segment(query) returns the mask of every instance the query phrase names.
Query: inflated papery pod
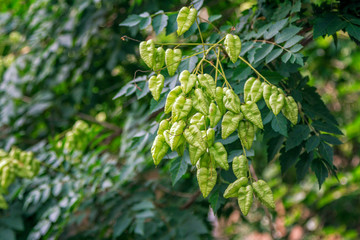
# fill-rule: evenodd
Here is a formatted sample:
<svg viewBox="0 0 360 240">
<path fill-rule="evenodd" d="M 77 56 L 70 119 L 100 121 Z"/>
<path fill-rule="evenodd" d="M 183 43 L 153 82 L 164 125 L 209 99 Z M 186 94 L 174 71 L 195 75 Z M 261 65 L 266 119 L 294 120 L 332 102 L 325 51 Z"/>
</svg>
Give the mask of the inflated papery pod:
<svg viewBox="0 0 360 240">
<path fill-rule="evenodd" d="M 165 53 L 165 60 L 169 75 L 172 76 L 174 75 L 181 61 L 182 55 L 182 53 L 180 49 L 167 49 Z"/>
<path fill-rule="evenodd" d="M 198 111 L 207 116 L 209 113 L 209 100 L 200 88 L 199 88 L 195 90 L 193 95 L 192 97 L 193 103 L 193 107 Z"/>
<path fill-rule="evenodd" d="M 198 80 L 200 85 L 205 91 L 207 94 L 213 98 L 217 97 L 216 96 L 216 85 L 214 79 L 208 74 L 199 74 L 198 76 Z"/>
<path fill-rule="evenodd" d="M 174 123 L 171 128 L 169 132 L 170 147 L 173 152 L 178 147 L 181 142 L 180 141 L 183 136 L 183 132 L 186 126 L 186 123 L 182 120 L 179 121 Z M 166 131 L 163 133 L 167 132 L 169 131 Z"/>
<path fill-rule="evenodd" d="M 271 189 L 268 184 L 264 181 L 262 180 L 258 180 L 258 181 L 253 183 L 252 185 L 255 195 L 263 205 L 267 206 L 266 207 L 274 209 L 275 207 L 275 203 L 273 197 L 273 195 Z"/>
<path fill-rule="evenodd" d="M 278 91 L 273 91 L 270 97 L 269 102 L 271 109 L 273 112 L 275 116 L 279 114 L 284 105 L 285 98 L 284 94 L 283 94 Z"/>
<path fill-rule="evenodd" d="M 240 98 L 235 93 L 232 89 L 227 89 L 224 96 L 223 101 L 226 109 L 227 109 L 235 113 L 240 113 Z"/>
<path fill-rule="evenodd" d="M 196 165 L 198 170 L 197 171 L 197 177 L 199 185 L 200 190 L 204 198 L 206 198 L 215 186 L 217 179 L 217 174 L 216 169 L 213 162 L 210 158 L 208 154 L 206 152 L 200 159 L 197 163 Z"/>
<path fill-rule="evenodd" d="M 296 102 L 295 101 L 292 96 L 288 96 L 284 98 L 286 99 L 285 100 L 284 107 L 282 108 L 282 112 L 285 117 L 293 124 L 296 125 L 298 120 L 298 107 Z"/>
<path fill-rule="evenodd" d="M 182 91 L 186 94 L 190 92 L 194 87 L 197 80 L 197 76 L 194 74 L 189 74 L 191 73 L 187 70 L 185 70 L 180 73 L 179 80 L 181 84 Z"/>
<path fill-rule="evenodd" d="M 169 130 L 170 129 L 170 125 L 168 120 L 165 119 L 163 120 L 159 123 L 159 127 L 157 133 L 157 135 L 162 135 L 165 130 Z"/>
<path fill-rule="evenodd" d="M 215 137 L 215 133 L 214 129 L 210 128 L 205 131 L 204 129 L 202 132 L 202 138 L 206 141 L 207 145 L 207 147 L 210 147 L 214 145 Z"/>
<path fill-rule="evenodd" d="M 172 111 L 172 107 L 175 101 L 180 94 L 182 94 L 182 90 L 180 86 L 178 86 L 176 87 L 170 91 L 167 97 L 164 109 L 165 114 L 166 113 L 170 113 Z"/>
<path fill-rule="evenodd" d="M 250 150 L 255 136 L 255 127 L 251 122 L 247 121 L 240 121 L 238 131 L 238 135 L 240 139 L 242 145 L 248 150 Z"/>
<path fill-rule="evenodd" d="M 233 158 L 232 166 L 234 174 L 237 178 L 247 177 L 247 173 L 249 170 L 248 162 L 247 158 L 243 155 L 238 156 Z"/>
<path fill-rule="evenodd" d="M 248 101 L 243 105 L 241 105 L 241 111 L 246 119 L 252 123 L 257 127 L 261 129 L 263 129 L 263 125 L 260 111 L 257 106 L 255 102 Z"/>
<path fill-rule="evenodd" d="M 241 187 L 238 192 L 238 203 L 241 210 L 244 215 L 247 216 L 253 202 L 253 189 L 251 185 L 249 185 L 245 187 Z"/>
<path fill-rule="evenodd" d="M 221 120 L 222 116 L 222 114 L 220 110 L 216 104 L 215 103 L 211 103 L 209 109 L 209 113 L 210 127 L 215 127 L 220 120 Z"/>
<path fill-rule="evenodd" d="M 186 118 L 189 114 L 192 108 L 192 100 L 189 98 L 185 98 L 185 96 L 181 95 L 179 96 L 178 96 L 173 104 L 172 109 L 172 113 L 173 121 L 175 121 Z"/>
<path fill-rule="evenodd" d="M 177 33 L 179 36 L 186 32 L 194 23 L 197 16 L 197 10 L 194 8 L 182 7 L 179 12 L 178 16 L 177 17 Z"/>
<path fill-rule="evenodd" d="M 185 129 L 184 132 L 184 136 L 186 140 L 189 144 L 194 146 L 198 148 L 203 151 L 207 150 L 206 149 L 206 143 L 202 136 L 201 132 L 196 125 L 190 125 L 190 127 Z"/>
<path fill-rule="evenodd" d="M 161 161 L 166 154 L 169 149 L 169 147 L 165 140 L 165 137 L 162 135 L 157 135 L 155 139 L 151 148 L 151 152 L 154 163 L 157 166 Z"/>
<path fill-rule="evenodd" d="M 218 106 L 222 114 L 225 114 L 226 110 L 225 106 L 223 102 L 224 95 L 223 88 L 221 87 L 217 87 L 216 90 L 216 94 L 215 99 Z"/>
<path fill-rule="evenodd" d="M 191 164 L 195 166 L 196 164 L 204 153 L 205 153 L 205 150 L 203 150 L 197 147 L 190 144 L 189 145 L 189 155 Z"/>
<path fill-rule="evenodd" d="M 225 49 L 230 58 L 230 60 L 234 63 L 236 62 L 240 54 L 241 50 L 241 42 L 238 36 L 237 35 L 227 34 L 224 41 Z"/>
<path fill-rule="evenodd" d="M 262 98 L 263 94 L 263 87 L 265 83 L 261 83 L 261 81 L 252 77 L 246 81 L 244 88 L 244 96 L 245 102 L 248 101 L 257 102 Z"/>
<path fill-rule="evenodd" d="M 227 112 L 226 112 L 223 118 L 221 126 L 222 132 L 222 138 L 225 139 L 231 135 L 238 127 L 240 122 L 243 118 L 243 114 L 241 113 L 236 113 L 229 111 Z"/>
<path fill-rule="evenodd" d="M 164 66 L 165 60 L 165 50 L 161 47 L 160 47 L 155 50 L 155 57 L 153 69 L 154 71 L 158 71 Z"/>
<path fill-rule="evenodd" d="M 164 86 L 164 76 L 161 74 L 156 75 L 158 76 L 153 75 L 149 80 L 149 89 L 152 95 L 156 101 L 158 101 L 160 97 L 160 95 Z"/>
<path fill-rule="evenodd" d="M 248 179 L 245 177 L 243 177 L 236 180 L 236 181 L 228 185 L 228 186 L 224 193 L 224 198 L 227 198 L 238 197 L 238 193 L 239 189 L 243 186 L 246 186 L 248 182 Z"/>
<path fill-rule="evenodd" d="M 215 142 L 213 146 L 209 148 L 210 155 L 210 159 L 215 161 L 220 167 L 226 170 L 230 169 L 229 168 L 229 165 L 227 159 L 227 152 L 225 148 L 222 143 L 218 142 Z"/>
<path fill-rule="evenodd" d="M 263 97 L 266 104 L 269 109 L 271 110 L 270 101 L 270 96 L 271 96 L 273 92 L 277 92 L 277 88 L 275 86 L 271 86 L 267 84 L 264 84 L 263 87 Z"/>
<path fill-rule="evenodd" d="M 199 129 L 200 130 L 204 130 L 206 125 L 206 121 L 205 116 L 201 113 L 197 113 L 193 115 L 190 120 L 190 124 L 192 125 L 196 125 Z"/>
<path fill-rule="evenodd" d="M 149 39 L 151 40 L 141 42 L 139 48 L 141 57 L 148 67 L 152 69 L 155 65 L 155 45 L 153 41 L 153 40 Z"/>
</svg>

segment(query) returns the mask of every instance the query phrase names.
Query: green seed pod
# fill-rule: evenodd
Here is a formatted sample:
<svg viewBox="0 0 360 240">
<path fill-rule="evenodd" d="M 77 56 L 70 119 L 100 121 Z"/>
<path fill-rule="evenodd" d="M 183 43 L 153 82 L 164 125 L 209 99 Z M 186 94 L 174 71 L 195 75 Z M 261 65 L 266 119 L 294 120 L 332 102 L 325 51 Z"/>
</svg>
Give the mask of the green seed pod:
<svg viewBox="0 0 360 240">
<path fill-rule="evenodd" d="M 251 100 L 251 89 L 253 84 L 256 79 L 254 77 L 250 77 L 245 83 L 244 88 L 244 98 L 245 102 Z"/>
<path fill-rule="evenodd" d="M 210 76 L 212 75 L 206 74 L 199 74 L 198 76 L 198 80 L 200 85 L 205 91 L 207 94 L 213 98 L 217 97 L 216 96 L 216 85 L 214 79 Z"/>
<path fill-rule="evenodd" d="M 275 116 L 279 114 L 284 105 L 285 100 L 283 99 L 285 98 L 283 94 L 277 92 L 273 92 L 270 97 L 269 102 L 271 109 L 273 112 Z"/>
<path fill-rule="evenodd" d="M 203 130 L 202 132 L 201 130 L 202 136 L 202 137 L 207 144 L 207 147 L 209 147 L 213 146 L 215 139 L 215 133 L 214 129 L 210 128 L 208 129 L 206 130 L 208 131 Z"/>
<path fill-rule="evenodd" d="M 270 99 L 270 97 L 272 93 L 272 87 L 269 85 L 265 83 L 263 86 L 263 97 L 266 104 L 269 109 L 271 109 L 269 101 Z"/>
<path fill-rule="evenodd" d="M 151 152 L 154 163 L 157 166 L 166 154 L 169 148 L 168 144 L 166 143 L 165 138 L 163 135 L 157 135 L 155 139 L 151 148 Z"/>
<path fill-rule="evenodd" d="M 197 177 L 200 189 L 204 198 L 206 198 L 215 186 L 217 179 L 217 173 L 215 169 L 215 168 L 201 168 L 197 170 Z"/>
<path fill-rule="evenodd" d="M 194 91 L 194 95 L 192 97 L 193 103 L 193 107 L 198 111 L 205 115 L 208 115 L 209 107 L 209 102 L 202 90 L 198 88 Z"/>
<path fill-rule="evenodd" d="M 256 126 L 261 129 L 263 129 L 263 125 L 260 111 L 257 106 L 256 103 L 249 101 L 245 103 L 247 104 L 241 105 L 241 111 L 246 119 L 251 122 Z"/>
<path fill-rule="evenodd" d="M 189 153 L 190 161 L 192 165 L 196 165 L 196 164 L 204 153 L 206 152 L 202 150 L 201 149 L 194 146 L 190 144 L 189 145 Z"/>
<path fill-rule="evenodd" d="M 181 136 L 180 141 L 179 139 L 178 147 L 175 149 L 179 156 L 183 156 L 184 150 L 185 152 L 186 145 L 186 141 L 184 136 Z"/>
<path fill-rule="evenodd" d="M 230 111 L 226 112 L 223 118 L 221 126 L 222 130 L 222 138 L 225 139 L 231 135 L 238 127 L 239 126 L 239 122 L 243 119 L 243 114 L 241 113 L 234 113 Z"/>
<path fill-rule="evenodd" d="M 216 90 L 216 94 L 215 99 L 218 106 L 222 114 L 225 114 L 226 110 L 223 100 L 224 96 L 224 92 L 222 87 L 217 87 Z"/>
<path fill-rule="evenodd" d="M 152 69 L 155 64 L 155 45 L 153 41 L 153 40 L 149 39 L 151 40 L 141 42 L 139 48 L 141 57 L 148 67 Z"/>
<path fill-rule="evenodd" d="M 229 56 L 231 61 L 234 63 L 236 62 L 240 54 L 241 50 L 241 42 L 238 36 L 237 35 L 227 34 L 224 42 L 225 48 L 226 51 Z"/>
<path fill-rule="evenodd" d="M 169 130 L 170 129 L 170 125 L 168 120 L 165 119 L 161 121 L 159 125 L 158 132 L 157 130 L 157 135 L 162 135 L 165 130 Z"/>
<path fill-rule="evenodd" d="M 206 153 L 201 156 L 199 160 L 198 162 L 197 160 L 196 167 L 197 169 L 204 168 L 214 168 L 214 161 L 211 161 L 210 158 L 210 154 L 206 152 Z"/>
<path fill-rule="evenodd" d="M 298 108 L 297 104 L 293 98 L 292 96 L 289 96 L 285 97 L 285 103 L 283 109 L 282 107 L 282 112 L 285 117 L 293 124 L 296 125 L 298 120 Z"/>
<path fill-rule="evenodd" d="M 204 130 L 206 125 L 205 116 L 201 113 L 197 113 L 191 117 L 190 122 L 191 125 L 195 125 L 197 126 L 199 130 Z"/>
<path fill-rule="evenodd" d="M 165 60 L 165 50 L 161 47 L 160 47 L 156 49 L 155 53 L 155 57 L 153 69 L 155 71 L 160 71 L 160 69 L 164 66 Z"/>
<path fill-rule="evenodd" d="M 158 76 L 153 75 L 149 80 L 149 89 L 152 95 L 156 101 L 158 101 L 160 97 L 160 95 L 164 86 L 164 76 L 161 74 L 156 75 Z"/>
<path fill-rule="evenodd" d="M 275 208 L 275 204 L 272 191 L 268 184 L 264 181 L 263 180 L 259 180 L 259 181 L 253 183 L 252 185 L 255 195 L 263 205 L 267 206 L 266 207 L 274 209 Z"/>
<path fill-rule="evenodd" d="M 234 173 L 237 178 L 247 177 L 247 173 L 249 169 L 248 162 L 247 158 L 243 155 L 236 157 L 233 158 L 232 168 Z"/>
<path fill-rule="evenodd" d="M 163 135 L 166 142 L 170 147 L 171 142 L 170 139 L 171 139 L 170 136 L 170 130 L 164 130 Z"/>
<path fill-rule="evenodd" d="M 194 8 L 182 7 L 179 12 L 178 16 L 177 17 L 177 27 L 178 25 L 177 32 L 178 36 L 179 36 L 186 32 L 194 23 L 197 16 L 197 10 Z"/>
<path fill-rule="evenodd" d="M 259 101 L 262 97 L 263 93 L 263 85 L 266 83 L 260 83 L 262 82 L 258 79 L 256 79 L 253 84 L 251 88 L 250 97 L 250 101 L 255 102 L 255 103 Z"/>
<path fill-rule="evenodd" d="M 169 75 L 172 76 L 174 75 L 181 61 L 182 55 L 182 53 L 180 49 L 174 49 L 176 50 L 171 49 L 167 49 L 165 53 L 165 60 Z"/>
<path fill-rule="evenodd" d="M 248 150 L 250 150 L 254 139 L 255 133 L 255 128 L 253 124 L 251 122 L 247 121 L 240 121 L 239 127 L 238 130 L 238 135 L 240 139 L 242 145 Z"/>
<path fill-rule="evenodd" d="M 178 147 L 182 136 L 183 136 L 183 132 L 186 126 L 186 123 L 182 120 L 179 121 L 174 123 L 171 128 L 170 131 L 170 147 L 173 152 Z M 166 130 L 164 133 L 167 132 Z"/>
<path fill-rule="evenodd" d="M 235 113 L 240 113 L 240 100 L 239 98 L 232 89 L 228 89 L 225 94 L 223 101 L 224 101 L 225 108 Z"/>
<path fill-rule="evenodd" d="M 199 148 L 200 150 L 205 151 L 206 149 L 206 144 L 203 138 L 202 137 L 201 131 L 198 129 L 196 125 L 191 125 L 189 128 L 185 129 L 183 134 L 186 140 L 189 144 Z"/>
<path fill-rule="evenodd" d="M 181 84 L 182 91 L 186 94 L 190 92 L 193 88 L 194 87 L 197 80 L 197 76 L 194 74 L 189 74 L 191 73 L 187 70 L 185 70 L 180 73 L 179 80 Z"/>
<path fill-rule="evenodd" d="M 228 186 L 224 193 L 224 198 L 238 197 L 238 192 L 241 187 L 246 185 L 248 183 L 248 179 L 245 177 L 240 178 L 242 179 L 238 179 L 234 182 L 228 185 Z"/>
<path fill-rule="evenodd" d="M 174 103 L 177 98 L 182 92 L 181 88 L 182 87 L 178 86 L 176 87 L 170 91 L 167 97 L 164 109 L 164 112 L 167 114 L 171 112 L 172 111 L 172 107 Z"/>
<path fill-rule="evenodd" d="M 247 216 L 253 202 L 253 188 L 250 186 L 252 185 L 249 185 L 245 187 L 241 187 L 238 192 L 238 203 L 241 210 L 245 217 L 246 216 Z"/>
<path fill-rule="evenodd" d="M 210 158 L 216 162 L 220 167 L 226 170 L 230 169 L 229 168 L 229 165 L 227 159 L 227 152 L 225 148 L 222 143 L 218 142 L 215 142 L 213 146 L 209 148 L 210 156 Z"/>
<path fill-rule="evenodd" d="M 221 119 L 222 115 L 220 110 L 216 104 L 215 103 L 211 103 L 209 109 L 209 115 L 210 123 L 210 127 L 215 127 L 217 124 Z"/>
<path fill-rule="evenodd" d="M 185 99 L 185 97 L 181 95 L 178 97 L 177 97 L 172 107 L 172 111 L 173 121 L 176 121 L 187 117 L 190 112 L 192 108 L 192 100 L 188 98 L 189 99 Z"/>
</svg>

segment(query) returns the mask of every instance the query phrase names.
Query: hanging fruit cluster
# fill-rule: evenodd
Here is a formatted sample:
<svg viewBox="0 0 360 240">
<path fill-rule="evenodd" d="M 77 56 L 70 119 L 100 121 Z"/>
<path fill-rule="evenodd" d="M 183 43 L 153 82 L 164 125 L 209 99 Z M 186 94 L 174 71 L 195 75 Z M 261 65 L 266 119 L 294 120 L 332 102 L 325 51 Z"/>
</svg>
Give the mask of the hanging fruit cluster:
<svg viewBox="0 0 360 240">
<path fill-rule="evenodd" d="M 276 115 L 282 111 L 283 115 L 295 125 L 298 120 L 298 111 L 297 104 L 291 96 L 286 96 L 283 90 L 271 84 L 263 77 L 264 83 L 258 78 L 251 77 L 247 80 L 244 87 L 243 103 L 224 77 L 224 85 L 218 86 L 217 77 L 213 78 L 210 74 L 199 72 L 200 66 L 206 59 L 206 55 L 216 47 L 223 46 L 230 60 L 234 63 L 238 60 L 241 50 L 241 41 L 237 35 L 228 34 L 217 43 L 210 46 L 206 52 L 204 46 L 204 56 L 192 73 L 187 70 L 182 71 L 179 76 L 180 85 L 171 90 L 167 96 L 164 110 L 165 114 L 172 114 L 169 118 L 160 122 L 156 137 L 151 148 L 151 152 L 155 165 L 159 164 L 169 150 L 176 151 L 181 157 L 187 147 L 188 148 L 191 164 L 197 168 L 197 177 L 200 189 L 204 197 L 208 196 L 214 187 L 218 179 L 218 169 L 229 170 L 228 155 L 223 143 L 215 141 L 215 128 L 221 120 L 221 136 L 224 140 L 237 130 L 244 154 L 232 159 L 232 170 L 238 179 L 229 185 L 224 194 L 224 198 L 237 197 L 239 205 L 244 215 L 247 215 L 252 204 L 254 194 L 266 207 L 275 208 L 273 196 L 270 188 L 264 180 L 253 181 L 251 175 L 245 149 L 250 150 L 254 140 L 257 129 L 264 129 L 260 111 L 256 103 L 263 98 L 268 108 Z M 164 51 L 162 47 L 156 48 L 153 39 L 140 43 L 140 55 L 147 66 L 155 71 L 156 75 L 151 76 L 149 80 L 149 88 L 155 100 L 158 101 L 164 86 L 164 77 L 160 72 L 165 64 L 170 77 L 174 75 L 182 59 L 182 53 L 180 49 L 168 49 Z M 196 9 L 184 7 L 180 10 L 177 18 L 178 28 L 178 35 L 185 33 L 195 22 L 197 15 Z M 213 65 L 217 74 L 218 69 Z"/>
<path fill-rule="evenodd" d="M 25 178 L 30 179 L 37 175 L 40 167 L 40 162 L 34 158 L 33 152 L 28 152 L 22 151 L 17 148 L 12 148 L 10 152 L 8 153 L 1 149 L 0 150 L 0 208 L 6 209 L 8 206 L 2 194 L 7 192 L 8 188 L 14 181 L 16 177 Z"/>
</svg>

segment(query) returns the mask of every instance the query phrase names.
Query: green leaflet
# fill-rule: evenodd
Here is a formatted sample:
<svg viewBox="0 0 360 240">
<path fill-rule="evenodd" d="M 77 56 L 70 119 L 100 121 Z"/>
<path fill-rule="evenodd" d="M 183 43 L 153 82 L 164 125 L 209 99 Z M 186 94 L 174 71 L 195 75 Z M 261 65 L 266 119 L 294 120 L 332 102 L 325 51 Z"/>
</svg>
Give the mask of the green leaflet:
<svg viewBox="0 0 360 240">
<path fill-rule="evenodd" d="M 209 109 L 209 113 L 210 127 L 215 127 L 217 124 L 221 119 L 222 115 L 220 110 L 216 104 L 215 103 L 211 103 Z"/>
<path fill-rule="evenodd" d="M 194 74 L 189 74 L 191 73 L 187 70 L 185 70 L 180 73 L 179 80 L 181 84 L 182 91 L 186 94 L 190 92 L 195 85 L 195 84 L 197 80 L 197 76 Z"/>
<path fill-rule="evenodd" d="M 198 111 L 205 115 L 208 115 L 209 107 L 209 102 L 202 90 L 198 88 L 194 91 L 194 95 L 192 97 L 193 103 L 193 107 Z"/>
<path fill-rule="evenodd" d="M 245 103 L 247 104 L 241 105 L 241 111 L 246 119 L 251 122 L 256 126 L 261 129 L 263 129 L 263 125 L 260 111 L 257 106 L 255 102 L 254 102 L 249 101 Z"/>
<path fill-rule="evenodd" d="M 158 132 L 157 130 L 157 135 L 162 135 L 164 131 L 169 129 L 170 127 L 169 121 L 165 119 L 161 121 L 159 125 Z"/>
<path fill-rule="evenodd" d="M 234 113 L 230 111 L 226 112 L 223 118 L 221 126 L 222 132 L 222 138 L 225 139 L 231 135 L 238 127 L 239 126 L 239 122 L 243 119 L 243 114 L 241 113 Z"/>
<path fill-rule="evenodd" d="M 227 109 L 235 113 L 240 113 L 240 100 L 239 98 L 232 89 L 228 89 L 225 93 L 225 95 L 223 99 L 226 110 Z"/>
<path fill-rule="evenodd" d="M 174 151 L 179 146 L 182 135 L 183 137 L 183 132 L 186 126 L 186 123 L 182 120 L 179 121 L 174 123 L 171 128 L 169 133 L 170 143 L 171 150 Z M 166 131 L 163 133 L 167 132 L 169 131 Z"/>
<path fill-rule="evenodd" d="M 238 203 L 241 210 L 245 217 L 246 216 L 247 216 L 253 202 L 253 188 L 250 186 L 252 185 L 249 185 L 245 187 L 241 187 L 238 192 Z"/>
<path fill-rule="evenodd" d="M 227 159 L 227 152 L 225 148 L 222 143 L 218 142 L 216 142 L 213 146 L 209 148 L 210 156 L 211 157 L 210 159 L 214 160 L 220 167 L 226 170 L 230 169 L 229 168 L 229 165 Z"/>
<path fill-rule="evenodd" d="M 197 113 L 195 114 L 191 117 L 190 122 L 191 125 L 195 125 L 197 126 L 199 130 L 204 130 L 205 128 L 206 123 L 205 118 L 205 116 L 201 113 Z"/>
<path fill-rule="evenodd" d="M 170 91 L 167 97 L 164 109 L 164 111 L 166 114 L 171 112 L 172 111 L 172 107 L 174 103 L 177 98 L 182 92 L 181 88 L 182 87 L 178 86 L 176 87 Z"/>
<path fill-rule="evenodd" d="M 238 36 L 237 35 L 227 34 L 224 42 L 225 48 L 226 51 L 229 56 L 231 61 L 234 63 L 236 62 L 240 54 L 241 50 L 241 42 Z"/>
<path fill-rule="evenodd" d="M 279 114 L 284 105 L 284 96 L 283 94 L 276 91 L 277 92 L 273 92 L 270 97 L 269 102 L 271 109 L 273 112 L 275 116 Z"/>
<path fill-rule="evenodd" d="M 152 69 L 155 63 L 155 45 L 153 41 L 153 40 L 149 39 L 151 40 L 141 42 L 139 47 L 140 55 L 141 57 L 148 67 Z"/>
<path fill-rule="evenodd" d="M 254 77 L 250 77 L 245 83 L 244 88 L 244 98 L 245 102 L 251 100 L 251 89 L 253 84 L 256 79 Z"/>
<path fill-rule="evenodd" d="M 174 75 L 181 61 L 182 55 L 182 53 L 180 49 L 174 49 L 176 50 L 171 49 L 167 49 L 165 53 L 165 60 L 169 75 L 172 76 Z"/>
<path fill-rule="evenodd" d="M 242 145 L 248 150 L 250 150 L 254 139 L 255 133 L 255 128 L 253 124 L 251 122 L 247 121 L 240 121 L 238 131 L 238 135 L 240 139 Z"/>
<path fill-rule="evenodd" d="M 222 114 L 225 114 L 226 110 L 223 100 L 224 96 L 223 88 L 221 87 L 217 87 L 216 90 L 216 94 L 215 99 L 218 106 Z"/>
<path fill-rule="evenodd" d="M 203 151 L 207 150 L 206 149 L 206 144 L 203 138 L 202 137 L 201 131 L 198 129 L 196 125 L 190 125 L 190 127 L 186 129 L 185 130 L 183 134 L 186 140 L 189 144 L 194 146 L 198 148 Z"/>
<path fill-rule="evenodd" d="M 202 136 L 202 138 L 206 141 L 207 145 L 207 147 L 209 147 L 213 146 L 215 139 L 215 133 L 214 129 L 210 128 L 208 129 L 206 130 L 208 131 L 203 130 L 202 132 L 201 130 Z"/>
<path fill-rule="evenodd" d="M 204 198 L 206 198 L 209 194 L 215 185 L 217 180 L 217 173 L 215 169 L 216 168 L 205 168 L 203 167 L 197 170 L 197 177 L 200 189 Z"/>
<path fill-rule="evenodd" d="M 298 107 L 296 102 L 295 101 L 292 96 L 288 96 L 284 98 L 286 99 L 285 100 L 284 107 L 282 108 L 282 112 L 285 117 L 293 124 L 296 125 L 298 120 Z"/>
<path fill-rule="evenodd" d="M 149 89 L 152 95 L 156 101 L 158 101 L 160 97 L 160 95 L 164 86 L 164 76 L 161 74 L 156 75 L 158 76 L 153 75 L 149 80 Z"/>
<path fill-rule="evenodd" d="M 160 69 L 164 66 L 165 58 L 165 52 L 163 48 L 161 47 L 160 47 L 156 49 L 155 54 L 155 58 L 153 68 L 154 71 L 160 71 Z"/>
<path fill-rule="evenodd" d="M 173 121 L 176 121 L 187 117 L 190 112 L 192 108 L 192 100 L 188 98 L 189 99 L 185 99 L 185 97 L 181 95 L 178 97 L 177 97 L 172 107 L 172 111 Z"/>
<path fill-rule="evenodd" d="M 199 83 L 202 88 L 206 90 L 204 91 L 210 96 L 214 98 L 216 97 L 216 85 L 214 79 L 208 74 L 199 74 L 198 77 Z"/>
<path fill-rule="evenodd" d="M 151 152 L 154 163 L 157 166 L 166 154 L 169 148 L 168 144 L 167 144 L 163 135 L 157 135 L 155 139 L 151 148 Z"/>
<path fill-rule="evenodd" d="M 228 186 L 224 193 L 224 198 L 238 197 L 238 192 L 240 188 L 240 187 L 244 186 L 248 183 L 248 179 L 245 177 L 240 178 L 242 179 L 238 179 L 234 182 L 228 185 Z"/>
<path fill-rule="evenodd" d="M 179 36 L 186 32 L 192 25 L 195 21 L 197 14 L 197 10 L 194 8 L 182 7 L 179 12 L 178 16 L 177 17 L 177 24 L 178 28 L 177 29 L 177 33 Z"/>
<path fill-rule="evenodd" d="M 205 152 L 205 150 L 201 150 L 201 149 L 190 144 L 189 145 L 189 153 L 190 161 L 192 165 L 196 165 L 196 164 L 200 158 Z"/>
<path fill-rule="evenodd" d="M 253 183 L 252 186 L 255 194 L 262 204 L 269 208 L 275 209 L 275 205 L 272 192 L 270 187 L 269 186 L 266 182 L 262 180 L 258 180 L 258 181 Z"/>
<path fill-rule="evenodd" d="M 233 171 L 236 177 L 238 178 L 247 177 L 247 173 L 249 169 L 248 162 L 247 158 L 243 155 L 240 156 L 236 157 L 233 158 L 232 166 L 233 170 Z"/>
</svg>

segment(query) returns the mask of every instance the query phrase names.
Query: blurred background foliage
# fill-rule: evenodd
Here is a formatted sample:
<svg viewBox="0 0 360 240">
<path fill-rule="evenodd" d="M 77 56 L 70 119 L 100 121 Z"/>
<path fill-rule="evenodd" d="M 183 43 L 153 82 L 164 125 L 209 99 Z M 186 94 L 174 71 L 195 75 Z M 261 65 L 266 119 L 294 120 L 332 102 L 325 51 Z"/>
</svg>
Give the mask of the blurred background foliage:
<svg viewBox="0 0 360 240">
<path fill-rule="evenodd" d="M 318 38 L 312 39 L 312 24 L 318 24 L 330 7 L 339 4 L 338 14 L 346 8 L 345 1 L 254 1 L 239 0 L 192 2 L 223 32 L 233 27 L 242 28 L 253 8 L 259 18 L 281 17 L 280 13 L 291 10 L 299 2 L 302 10 L 295 14 L 305 22 L 302 33 L 306 63 L 300 70 L 302 76 L 308 76 L 310 85 L 316 86 L 323 100 L 339 122 L 344 135 L 340 138 L 343 143 L 334 147 L 334 164 L 338 169 L 339 182 L 333 177 L 329 178 L 320 189 L 313 173 L 299 183 L 296 179 L 295 168 L 291 168 L 283 176 L 278 161 L 267 163 L 266 146 L 258 140 L 254 148 L 256 155 L 254 160 L 257 173 L 269 182 L 274 192 L 277 208 L 271 215 L 271 224 L 259 204 L 255 204 L 246 219 L 242 216 L 235 201 L 229 201 L 214 215 L 207 201 L 200 196 L 193 172 L 189 171 L 180 178 L 171 171 L 176 159 L 158 168 L 154 167 L 149 152 L 162 108 L 148 94 L 145 78 L 140 72 L 135 78 L 142 92 L 133 85 L 134 71 L 147 69 L 139 60 L 138 42 L 122 38 L 125 34 L 139 41 L 157 35 L 158 41 L 171 42 L 176 40 L 174 23 L 176 18 L 175 12 L 189 1 L 125 0 L 104 1 L 100 0 L 39 0 L 35 1 L 7 0 L 0 2 L 0 147 L 8 151 L 13 145 L 28 151 L 33 151 L 42 164 L 38 177 L 30 180 L 15 180 L 5 197 L 9 205 L 8 210 L 0 210 L 0 239 L 207 239 L 211 238 L 232 239 L 360 239 L 360 189 L 360 97 L 360 52 L 356 32 L 350 40 L 348 30 L 320 33 Z M 152 27 L 150 15 L 162 10 L 168 13 L 168 20 L 157 18 L 158 25 Z M 214 29 L 203 23 L 206 38 L 217 34 Z M 224 202 L 212 199 L 212 209 L 218 209 Z M 133 14 L 132 22 L 123 21 Z M 167 81 L 170 85 L 176 83 L 176 79 Z M 358 8 L 351 5 L 355 13 Z"/>
</svg>

